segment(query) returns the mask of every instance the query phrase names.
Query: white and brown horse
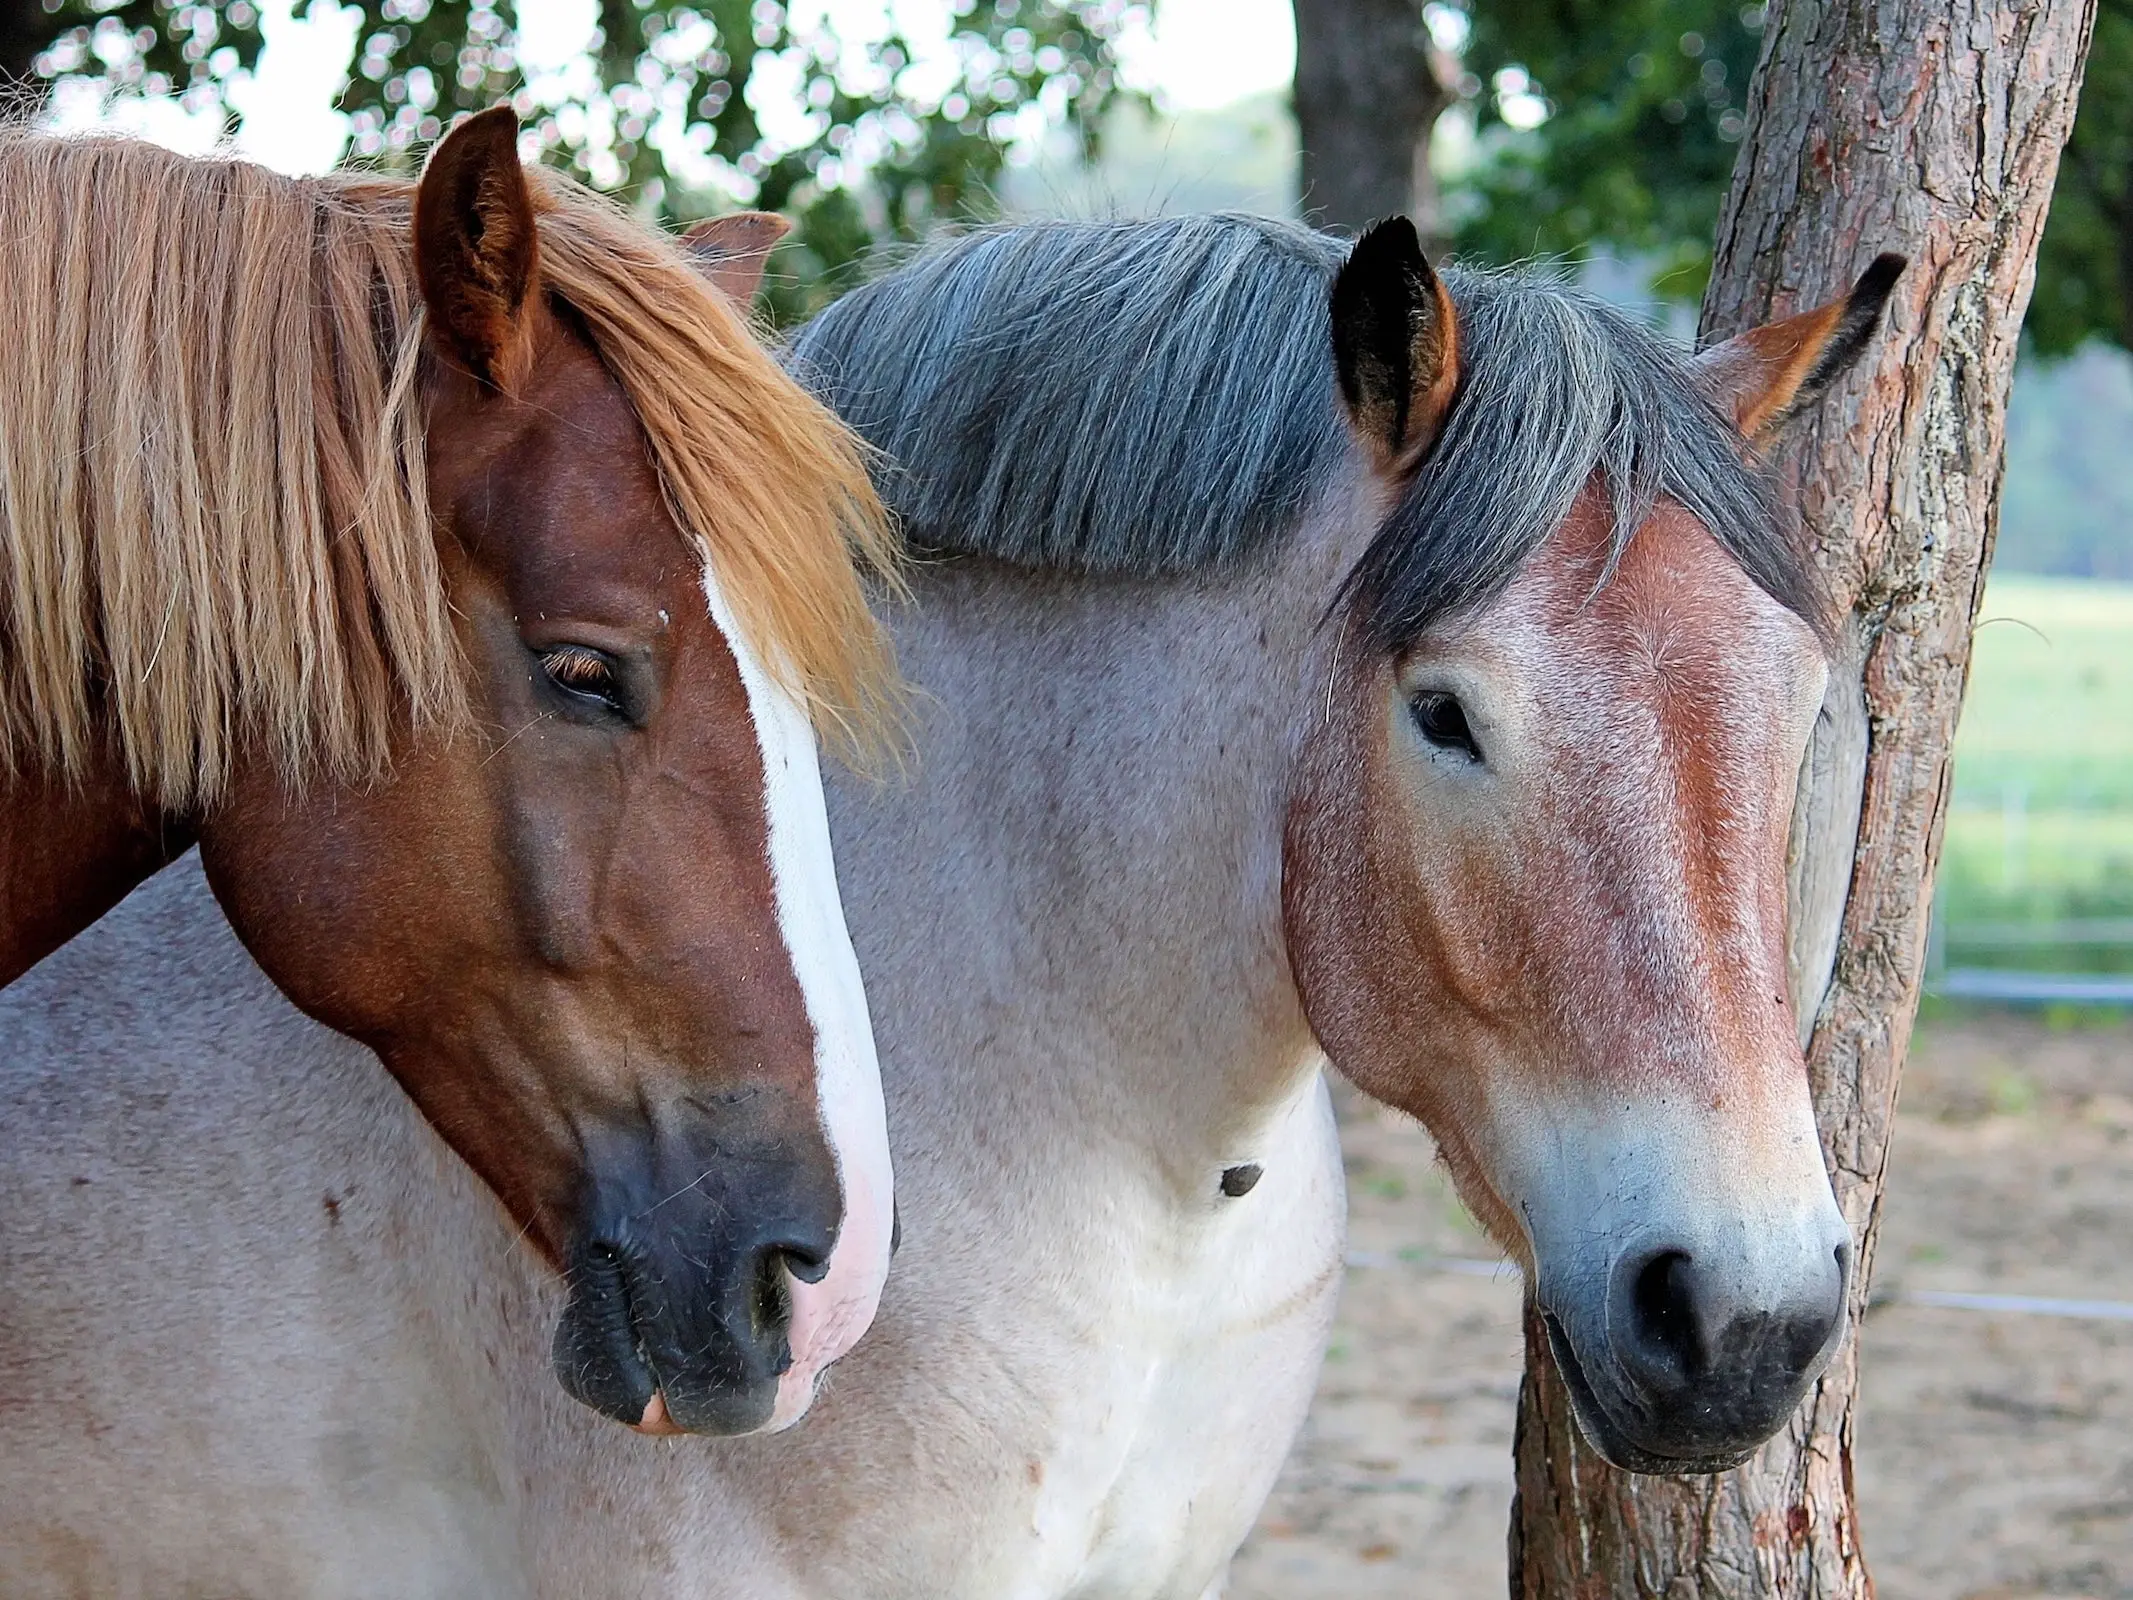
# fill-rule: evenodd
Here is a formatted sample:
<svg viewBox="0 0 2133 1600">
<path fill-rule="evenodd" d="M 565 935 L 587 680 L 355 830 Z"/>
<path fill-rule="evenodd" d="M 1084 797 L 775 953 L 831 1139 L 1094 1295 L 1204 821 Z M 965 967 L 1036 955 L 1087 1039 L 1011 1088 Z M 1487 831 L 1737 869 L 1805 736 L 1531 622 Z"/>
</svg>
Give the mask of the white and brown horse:
<svg viewBox="0 0 2133 1600">
<path fill-rule="evenodd" d="M 845 896 L 882 1043 L 905 1239 L 879 1318 L 802 1428 L 772 1439 L 645 1442 L 599 1426 L 526 1375 L 549 1291 L 535 1270 L 490 1290 L 512 1229 L 357 1051 L 292 1014 L 224 941 L 196 883 L 167 877 L 5 1002 L 0 1217 L 0 1588 L 258 1592 L 1072 1600 L 1216 1594 L 1307 1407 L 1341 1272 L 1344 1195 L 1322 1063 L 1427 1120 L 1476 1212 L 1530 1275 L 1597 1448 L 1642 1470 L 1703 1471 L 1734 1461 L 1780 1424 L 1839 1338 L 1850 1244 L 1826 1177 L 1786 988 L 1784 843 L 1796 770 L 1823 695 L 1813 584 L 1776 520 L 1751 441 L 1844 368 L 1872 333 L 1892 272 L 1879 262 L 1850 298 L 1689 361 L 1622 316 L 1543 279 L 1431 273 L 1404 223 L 1378 228 L 1352 250 L 1278 223 L 1202 220 L 1000 229 L 926 255 L 826 313 L 795 357 L 853 424 L 899 463 L 891 491 L 927 563 L 898 648 L 925 697 L 916 782 L 832 790 Z M 206 1367 L 186 1391 L 83 1413 L 80 1373 L 160 1362 Z M 228 1321 L 209 1270 L 274 1314 Z M 83 1228 L 136 1242 L 83 1273 Z M 262 1105 L 262 1084 L 301 1071 L 313 1094 Z"/>
<path fill-rule="evenodd" d="M 503 107 L 469 120 L 438 146 L 419 184 L 356 174 L 304 181 L 125 140 L 0 131 L 0 290 L 21 327 L 0 344 L 0 982 L 11 981 L 196 840 L 218 899 L 250 952 L 295 1005 L 372 1049 L 575 1288 L 554 1344 L 557 1374 L 577 1396 L 628 1423 L 734 1432 L 791 1420 L 870 1316 L 889 1260 L 889 1159 L 870 1026 L 837 895 L 810 711 L 859 716 L 895 682 L 861 574 L 894 551 L 855 441 L 784 372 L 679 249 L 571 183 L 521 170 L 515 117 Z M 309 1096 L 297 1072 L 264 1091 Z"/>
</svg>

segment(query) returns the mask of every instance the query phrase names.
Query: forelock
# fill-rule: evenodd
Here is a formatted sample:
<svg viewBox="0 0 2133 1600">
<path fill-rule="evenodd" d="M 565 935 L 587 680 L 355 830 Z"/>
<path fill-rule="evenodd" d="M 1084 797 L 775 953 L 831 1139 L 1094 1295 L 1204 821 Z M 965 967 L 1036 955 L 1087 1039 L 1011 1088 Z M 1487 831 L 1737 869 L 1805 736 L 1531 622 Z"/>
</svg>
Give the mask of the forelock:
<svg viewBox="0 0 2133 1600">
<path fill-rule="evenodd" d="M 1737 431 L 1696 383 L 1684 353 L 1642 322 L 1550 273 L 1528 268 L 1501 272 L 1450 269 L 1444 274 L 1460 320 L 1462 384 L 1440 438 L 1354 570 L 1345 589 L 1369 638 L 1383 648 L 1398 651 L 1437 618 L 1493 600 L 1566 516 L 1579 493 L 1596 482 L 1609 499 L 1614 527 L 1608 572 L 1662 495 L 1677 501 L 1703 524 L 1761 588 L 1818 626 L 1821 610 L 1812 574 L 1779 517 L 1769 477 L 1752 462 Z"/>
</svg>

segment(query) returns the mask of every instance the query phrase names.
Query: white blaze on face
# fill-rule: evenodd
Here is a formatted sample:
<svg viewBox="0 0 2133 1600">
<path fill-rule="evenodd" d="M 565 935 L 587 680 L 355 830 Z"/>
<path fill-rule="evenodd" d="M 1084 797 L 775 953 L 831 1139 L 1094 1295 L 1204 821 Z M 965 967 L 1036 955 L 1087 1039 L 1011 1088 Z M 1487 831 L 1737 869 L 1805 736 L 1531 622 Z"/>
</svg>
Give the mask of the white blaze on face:
<svg viewBox="0 0 2133 1600">
<path fill-rule="evenodd" d="M 884 1101 L 870 1016 L 838 889 L 816 743 L 811 723 L 799 703 L 763 670 L 708 569 L 704 578 L 711 614 L 736 658 L 753 717 L 765 771 L 769 853 L 781 931 L 814 1030 L 818 1097 L 825 1136 L 839 1167 L 844 1214 L 826 1275 L 815 1285 L 790 1278 L 792 1367 L 782 1376 L 775 1408 L 763 1431 L 777 1431 L 799 1420 L 811 1403 L 819 1374 L 854 1345 L 872 1322 L 888 1272 L 893 1219 L 893 1186 Z"/>
</svg>

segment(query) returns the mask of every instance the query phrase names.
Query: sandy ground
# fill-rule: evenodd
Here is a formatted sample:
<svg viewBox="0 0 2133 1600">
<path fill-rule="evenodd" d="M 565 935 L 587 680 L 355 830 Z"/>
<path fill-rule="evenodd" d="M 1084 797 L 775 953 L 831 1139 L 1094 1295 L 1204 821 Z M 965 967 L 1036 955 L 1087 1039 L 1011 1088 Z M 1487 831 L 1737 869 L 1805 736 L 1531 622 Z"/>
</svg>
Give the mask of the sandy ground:
<svg viewBox="0 0 2133 1600">
<path fill-rule="evenodd" d="M 1334 1341 L 1307 1429 L 1233 1575 L 1229 1600 L 1456 1600 L 1505 1594 L 1504 1539 L 1511 1487 L 1510 1440 L 1520 1361 L 1517 1278 L 1443 1272 L 1433 1261 L 1490 1256 L 1434 1168 L 1431 1142 L 1415 1125 L 1344 1092 L 1340 1097 L 1351 1188 L 1351 1266 Z M 1881 1304 L 1867 1317 L 1857 1471 L 1865 1538 L 1882 1600 L 2133 1599 L 2133 1324 Z M 1931 1289 L 2133 1301 L 2133 1026 L 2056 1031 L 2026 1017 L 1983 1015 L 1923 1026 L 1907 1071 L 1876 1271 L 1876 1294 Z"/>
</svg>

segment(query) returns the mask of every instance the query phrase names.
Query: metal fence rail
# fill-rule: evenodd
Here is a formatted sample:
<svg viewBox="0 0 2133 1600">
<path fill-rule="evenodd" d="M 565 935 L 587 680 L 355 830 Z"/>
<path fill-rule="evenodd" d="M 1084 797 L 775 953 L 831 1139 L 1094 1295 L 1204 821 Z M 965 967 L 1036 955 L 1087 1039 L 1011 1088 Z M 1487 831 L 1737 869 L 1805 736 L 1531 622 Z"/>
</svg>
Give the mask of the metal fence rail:
<svg viewBox="0 0 2133 1600">
<path fill-rule="evenodd" d="M 2005 950 L 2078 947 L 2133 950 L 2133 918 L 2098 918 L 2049 923 L 1978 923 L 1949 927 L 1936 921 L 1929 946 L 1926 992 L 1939 997 L 2011 1006 L 2066 1006 L 2133 1007 L 2133 974 L 2046 972 L 1946 963 L 1946 946 Z"/>
<path fill-rule="evenodd" d="M 2015 1006 L 2059 1006 L 2133 1007 L 2133 977 L 2092 974 L 2049 973 L 1964 966 L 1947 968 L 1927 978 L 1926 991 L 1939 997 Z"/>
</svg>

